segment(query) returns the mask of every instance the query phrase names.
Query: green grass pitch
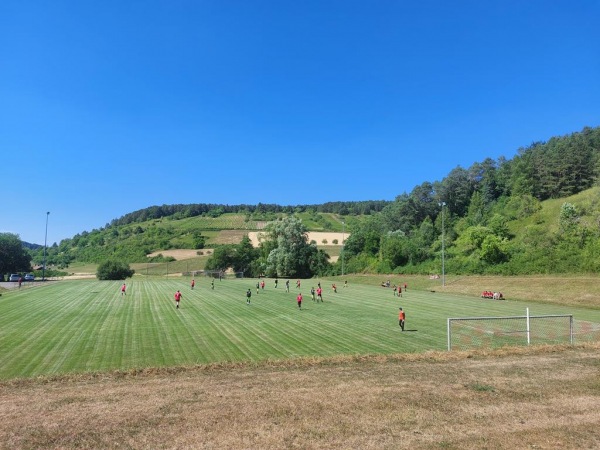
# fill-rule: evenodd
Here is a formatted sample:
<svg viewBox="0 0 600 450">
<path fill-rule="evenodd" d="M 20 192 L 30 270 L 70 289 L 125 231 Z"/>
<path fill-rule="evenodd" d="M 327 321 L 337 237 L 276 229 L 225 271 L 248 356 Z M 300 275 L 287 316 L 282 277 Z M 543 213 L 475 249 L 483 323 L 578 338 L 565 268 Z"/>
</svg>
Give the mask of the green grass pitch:
<svg viewBox="0 0 600 450">
<path fill-rule="evenodd" d="M 215 289 L 211 291 L 209 278 L 196 278 L 196 289 L 191 290 L 188 279 L 145 279 L 137 277 L 128 281 L 127 296 L 121 296 L 119 282 L 84 280 L 65 281 L 13 290 L 0 296 L 0 379 L 81 372 L 226 362 L 272 360 L 309 356 L 330 356 L 344 354 L 384 354 L 446 349 L 446 319 L 450 317 L 523 315 L 528 305 L 532 314 L 574 314 L 575 318 L 600 323 L 600 311 L 539 304 L 529 305 L 514 301 L 494 301 L 423 291 L 407 291 L 402 298 L 394 297 L 391 289 L 364 285 L 351 285 L 347 288 L 338 287 L 338 294 L 333 294 L 330 281 L 322 280 L 325 303 L 313 303 L 310 298 L 310 286 L 316 286 L 317 280 L 303 280 L 301 291 L 305 299 L 301 311 L 297 309 L 295 280 L 291 280 L 290 293 L 286 293 L 283 279 L 275 290 L 273 280 L 266 280 L 265 290 L 256 295 L 256 279 L 215 281 Z M 407 311 L 406 331 L 401 333 L 396 316 L 400 305 Z M 178 288 L 183 294 L 180 310 L 175 309 L 173 295 Z M 245 294 L 249 287 L 252 293 L 251 306 L 247 306 Z"/>
</svg>

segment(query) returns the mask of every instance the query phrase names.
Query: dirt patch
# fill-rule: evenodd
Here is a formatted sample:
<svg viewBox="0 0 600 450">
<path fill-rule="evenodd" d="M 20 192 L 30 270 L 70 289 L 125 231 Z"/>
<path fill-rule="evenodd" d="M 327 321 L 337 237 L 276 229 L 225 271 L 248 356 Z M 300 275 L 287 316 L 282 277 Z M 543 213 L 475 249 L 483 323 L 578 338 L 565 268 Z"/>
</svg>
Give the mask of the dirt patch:
<svg viewBox="0 0 600 450">
<path fill-rule="evenodd" d="M 238 244 L 242 241 L 243 237 L 249 233 L 243 230 L 221 230 L 218 234 L 211 242 L 217 244 Z"/>
<path fill-rule="evenodd" d="M 158 251 L 152 253 L 147 256 L 152 258 L 161 254 L 165 257 L 172 257 L 179 261 L 182 260 L 195 258 L 199 256 L 196 252 L 201 251 L 205 255 L 212 254 L 212 249 L 193 250 L 191 249 L 174 249 L 170 250 L 166 250 Z"/>
<path fill-rule="evenodd" d="M 332 232 L 307 232 L 309 242 L 314 240 L 318 247 L 323 245 L 334 246 L 342 246 L 342 239 L 347 240 L 350 234 L 346 233 Z M 248 235 L 254 247 L 258 247 L 260 242 L 259 237 L 265 233 L 259 232 L 249 232 Z M 332 241 L 337 240 L 337 244 Z"/>
</svg>

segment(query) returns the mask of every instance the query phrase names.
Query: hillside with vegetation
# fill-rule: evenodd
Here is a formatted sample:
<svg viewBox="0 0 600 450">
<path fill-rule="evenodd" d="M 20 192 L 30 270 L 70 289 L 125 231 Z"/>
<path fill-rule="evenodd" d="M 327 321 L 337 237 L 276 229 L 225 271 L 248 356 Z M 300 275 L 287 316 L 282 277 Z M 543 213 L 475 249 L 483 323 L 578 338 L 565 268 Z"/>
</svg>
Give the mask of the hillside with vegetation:
<svg viewBox="0 0 600 450">
<path fill-rule="evenodd" d="M 307 230 L 341 232 L 348 226 L 382 210 L 388 202 L 356 202 L 357 206 L 348 202 L 339 202 L 326 207 L 314 206 L 282 207 L 267 209 L 259 207 L 249 210 L 247 206 L 225 208 L 213 208 L 200 215 L 187 215 L 185 205 L 153 207 L 124 216 L 103 228 L 81 233 L 50 246 L 47 250 L 47 260 L 49 265 L 66 268 L 75 263 L 99 263 L 108 258 L 119 259 L 130 263 L 163 262 L 171 259 L 163 256 L 147 257 L 153 253 L 175 249 L 197 249 L 200 254 L 208 252 L 201 250 L 214 249 L 222 246 L 239 244 L 249 231 L 263 231 L 268 224 L 272 224 L 292 216 L 300 219 Z M 34 264 L 41 264 L 43 256 L 43 248 L 32 252 Z M 327 212 L 323 210 L 347 211 L 357 209 L 361 214 L 344 216 L 340 213 Z"/>
<path fill-rule="evenodd" d="M 600 191 L 598 187 L 600 172 L 600 128 L 585 127 L 582 131 L 521 147 L 514 158 L 485 159 L 467 168 L 457 167 L 440 181 L 425 181 L 410 192 L 398 195 L 393 201 L 334 202 L 318 205 L 281 206 L 264 204 L 235 206 L 208 204 L 154 206 L 125 215 L 100 229 L 81 233 L 48 248 L 48 263 L 64 267 L 75 262 L 98 263 L 108 258 L 117 258 L 131 263 L 160 262 L 162 257 L 147 258 L 154 252 L 171 249 L 213 249 L 230 246 L 220 254 L 236 252 L 247 232 L 260 230 L 290 217 L 301 218 L 303 229 L 313 231 L 346 231 L 349 235 L 344 247 L 345 272 L 437 274 L 441 271 L 443 247 L 446 273 L 459 274 L 501 274 L 590 273 L 600 270 Z M 342 262 L 318 264 L 323 274 L 340 274 Z M 34 262 L 41 263 L 40 249 L 30 250 Z"/>
<path fill-rule="evenodd" d="M 380 213 L 350 229 L 351 234 L 345 246 L 347 271 L 358 272 L 440 273 L 442 263 L 442 243 L 445 248 L 445 267 L 447 272 L 458 274 L 520 274 L 597 272 L 598 266 L 600 227 L 600 202 L 598 186 L 600 171 L 600 128 L 586 128 L 581 132 L 536 143 L 521 149 L 511 161 L 501 158 L 496 161 L 489 158 L 468 168 L 456 167 L 441 181 L 422 183 L 411 192 L 400 195 Z"/>
</svg>

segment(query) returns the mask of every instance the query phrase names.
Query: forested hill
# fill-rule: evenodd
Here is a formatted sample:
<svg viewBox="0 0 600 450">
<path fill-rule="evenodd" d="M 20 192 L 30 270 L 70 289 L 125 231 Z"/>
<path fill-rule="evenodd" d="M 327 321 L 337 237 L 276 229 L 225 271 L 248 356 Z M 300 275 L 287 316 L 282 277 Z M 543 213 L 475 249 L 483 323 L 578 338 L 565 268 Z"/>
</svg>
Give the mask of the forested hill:
<svg viewBox="0 0 600 450">
<path fill-rule="evenodd" d="M 446 269 L 453 273 L 500 273 L 504 274 L 582 272 L 600 271 L 600 200 L 597 186 L 600 179 L 600 128 L 586 128 L 580 132 L 535 143 L 520 149 L 512 160 L 500 159 L 496 161 L 489 158 L 468 168 L 456 167 L 441 181 L 421 183 L 410 193 L 400 195 L 378 215 L 354 228 L 346 245 L 347 269 L 353 271 L 440 273 L 441 269 L 442 243 L 446 246 Z"/>
<path fill-rule="evenodd" d="M 130 213 L 112 221 L 109 226 L 118 226 L 142 222 L 149 220 L 170 217 L 177 219 L 200 216 L 218 217 L 226 213 L 236 213 L 251 216 L 253 220 L 268 219 L 271 215 L 280 213 L 291 214 L 300 212 L 311 211 L 319 213 L 333 213 L 341 215 L 369 215 L 380 211 L 391 202 L 382 200 L 368 200 L 370 201 L 336 202 L 329 202 L 322 204 L 310 205 L 283 206 L 274 204 L 238 205 L 206 204 L 206 203 L 153 206 Z"/>
</svg>

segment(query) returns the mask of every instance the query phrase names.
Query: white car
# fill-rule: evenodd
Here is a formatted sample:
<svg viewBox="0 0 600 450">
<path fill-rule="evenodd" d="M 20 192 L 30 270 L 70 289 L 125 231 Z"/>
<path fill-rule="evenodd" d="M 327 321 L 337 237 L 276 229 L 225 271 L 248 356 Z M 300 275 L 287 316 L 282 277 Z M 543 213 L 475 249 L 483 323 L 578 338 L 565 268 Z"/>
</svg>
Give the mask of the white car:
<svg viewBox="0 0 600 450">
<path fill-rule="evenodd" d="M 21 277 L 19 274 L 10 274 L 9 279 L 10 282 L 18 282 Z"/>
</svg>

